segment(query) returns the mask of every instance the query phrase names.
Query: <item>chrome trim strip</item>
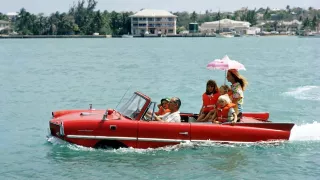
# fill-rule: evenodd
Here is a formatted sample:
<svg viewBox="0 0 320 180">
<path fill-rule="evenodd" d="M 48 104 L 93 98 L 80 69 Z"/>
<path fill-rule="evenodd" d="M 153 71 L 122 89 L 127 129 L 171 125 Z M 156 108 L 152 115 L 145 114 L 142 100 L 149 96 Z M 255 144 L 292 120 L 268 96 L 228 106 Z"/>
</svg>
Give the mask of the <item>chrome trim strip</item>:
<svg viewBox="0 0 320 180">
<path fill-rule="evenodd" d="M 138 138 L 138 141 L 144 141 L 159 142 L 177 142 L 177 143 L 189 141 L 190 140 L 175 139 L 169 139 L 155 138 Z"/>
<path fill-rule="evenodd" d="M 136 141 L 136 140 L 144 142 L 169 142 L 173 143 L 190 142 L 198 142 L 202 143 L 205 142 L 220 143 L 224 143 L 241 144 L 245 144 L 260 143 L 258 142 L 245 142 L 227 141 L 209 140 L 191 140 L 173 139 L 152 138 L 142 138 L 126 137 L 108 136 L 95 136 L 77 135 L 67 135 L 67 138 L 84 139 L 92 139 L 111 140 L 123 140 Z"/>
<path fill-rule="evenodd" d="M 80 132 L 93 132 L 93 130 L 77 130 Z"/>
<path fill-rule="evenodd" d="M 135 140 L 133 141 L 137 140 L 137 138 L 131 137 L 124 137 L 108 136 L 94 136 L 78 135 L 67 135 L 67 138 L 83 139 L 96 139 L 111 140 Z"/>
<path fill-rule="evenodd" d="M 67 135 L 67 138 L 84 139 L 95 139 L 112 140 L 128 140 L 137 141 L 135 140 L 142 141 L 159 142 L 177 142 L 175 143 L 186 142 L 190 140 L 175 139 L 171 139 L 153 138 L 142 138 L 126 137 L 108 136 L 95 136 L 77 135 Z"/>
</svg>

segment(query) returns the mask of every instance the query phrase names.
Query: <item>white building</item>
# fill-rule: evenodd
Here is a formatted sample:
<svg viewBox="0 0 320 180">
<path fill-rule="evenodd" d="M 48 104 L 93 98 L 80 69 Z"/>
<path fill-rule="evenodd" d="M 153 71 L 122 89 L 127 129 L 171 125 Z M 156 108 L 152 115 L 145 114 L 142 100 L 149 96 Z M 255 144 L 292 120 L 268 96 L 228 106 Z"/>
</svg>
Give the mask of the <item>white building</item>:
<svg viewBox="0 0 320 180">
<path fill-rule="evenodd" d="M 0 20 L 0 31 L 6 29 L 10 28 L 10 22 L 6 21 Z"/>
<path fill-rule="evenodd" d="M 250 23 L 245 21 L 236 21 L 228 19 L 223 19 L 219 21 L 207 22 L 206 22 L 201 25 L 201 31 L 204 32 L 216 32 L 220 27 L 220 32 L 229 32 L 234 31 L 243 33 L 244 31 L 250 27 Z"/>
<path fill-rule="evenodd" d="M 261 28 L 255 27 L 250 27 L 246 30 L 246 34 L 249 35 L 255 35 L 261 32 Z"/>
<path fill-rule="evenodd" d="M 292 20 L 294 21 L 266 21 L 259 23 L 261 24 L 256 25 L 262 29 L 262 31 L 268 31 L 273 30 L 279 32 L 288 32 L 286 31 L 295 32 L 297 31 L 301 28 L 302 24 L 303 23 L 297 20 Z"/>
<path fill-rule="evenodd" d="M 133 35 L 150 34 L 162 34 L 175 35 L 176 33 L 176 24 L 177 16 L 174 15 L 169 12 L 164 10 L 144 9 L 129 17 L 131 17 L 131 34 Z"/>
<path fill-rule="evenodd" d="M 11 22 L 13 20 L 18 16 L 18 13 L 16 12 L 10 12 L 6 14 Z"/>
</svg>

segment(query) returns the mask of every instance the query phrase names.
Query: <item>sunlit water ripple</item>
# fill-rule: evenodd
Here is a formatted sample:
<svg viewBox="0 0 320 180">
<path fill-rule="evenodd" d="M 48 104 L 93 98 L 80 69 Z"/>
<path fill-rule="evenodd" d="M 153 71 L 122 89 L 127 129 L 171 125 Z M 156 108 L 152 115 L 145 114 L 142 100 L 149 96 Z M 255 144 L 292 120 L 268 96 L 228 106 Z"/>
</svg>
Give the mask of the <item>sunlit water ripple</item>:
<svg viewBox="0 0 320 180">
<path fill-rule="evenodd" d="M 0 92 L 1 96 L 0 111 L 0 157 L 2 164 L 0 175 L 4 179 L 172 179 L 317 179 L 320 175 L 320 101 L 319 97 L 320 91 L 320 60 L 319 39 L 308 39 L 292 37 L 260 37 L 258 38 L 231 38 L 227 39 L 209 38 L 167 38 L 145 39 L 52 39 L 0 40 Z M 214 59 L 222 57 L 227 54 L 232 59 L 238 60 L 246 66 L 247 71 L 240 72 L 249 80 L 249 86 L 245 93 L 245 102 L 244 107 L 246 111 L 270 111 L 270 120 L 277 122 L 294 122 L 295 124 L 289 141 L 268 143 L 238 144 L 193 143 L 189 142 L 173 146 L 154 149 L 136 149 L 100 150 L 73 145 L 49 136 L 47 130 L 52 110 L 64 109 L 88 108 L 88 104 L 92 103 L 95 109 L 115 108 L 128 88 L 130 93 L 138 90 L 148 95 L 156 101 L 168 96 L 179 96 L 182 100 L 181 111 L 198 113 L 201 103 L 201 96 L 205 88 L 206 81 L 211 78 L 216 80 L 221 85 L 224 81 L 224 71 L 208 71 L 205 66 Z"/>
</svg>

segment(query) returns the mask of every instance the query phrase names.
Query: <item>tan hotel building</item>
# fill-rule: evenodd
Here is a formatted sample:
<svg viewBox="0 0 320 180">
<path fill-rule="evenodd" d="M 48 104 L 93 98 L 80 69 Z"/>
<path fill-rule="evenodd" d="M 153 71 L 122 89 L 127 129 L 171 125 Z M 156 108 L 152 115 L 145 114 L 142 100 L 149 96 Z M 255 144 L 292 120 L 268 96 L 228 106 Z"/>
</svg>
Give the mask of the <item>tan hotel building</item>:
<svg viewBox="0 0 320 180">
<path fill-rule="evenodd" d="M 129 17 L 131 17 L 131 34 L 133 35 L 150 34 L 162 34 L 175 35 L 176 33 L 176 24 L 177 16 L 174 15 L 167 11 L 163 10 L 144 9 Z"/>
</svg>

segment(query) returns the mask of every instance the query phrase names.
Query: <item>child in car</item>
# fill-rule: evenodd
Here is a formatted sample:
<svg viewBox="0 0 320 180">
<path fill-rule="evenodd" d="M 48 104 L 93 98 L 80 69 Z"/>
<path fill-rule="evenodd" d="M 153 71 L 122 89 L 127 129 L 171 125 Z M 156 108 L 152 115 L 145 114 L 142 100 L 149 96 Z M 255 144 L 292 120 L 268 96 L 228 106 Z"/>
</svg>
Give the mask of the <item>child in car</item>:
<svg viewBox="0 0 320 180">
<path fill-rule="evenodd" d="M 170 100 L 170 98 L 163 98 L 162 100 L 161 98 L 160 104 L 158 104 L 159 111 L 154 113 L 157 115 L 158 116 L 163 115 L 169 112 L 170 112 L 170 110 L 168 104 Z"/>
</svg>

